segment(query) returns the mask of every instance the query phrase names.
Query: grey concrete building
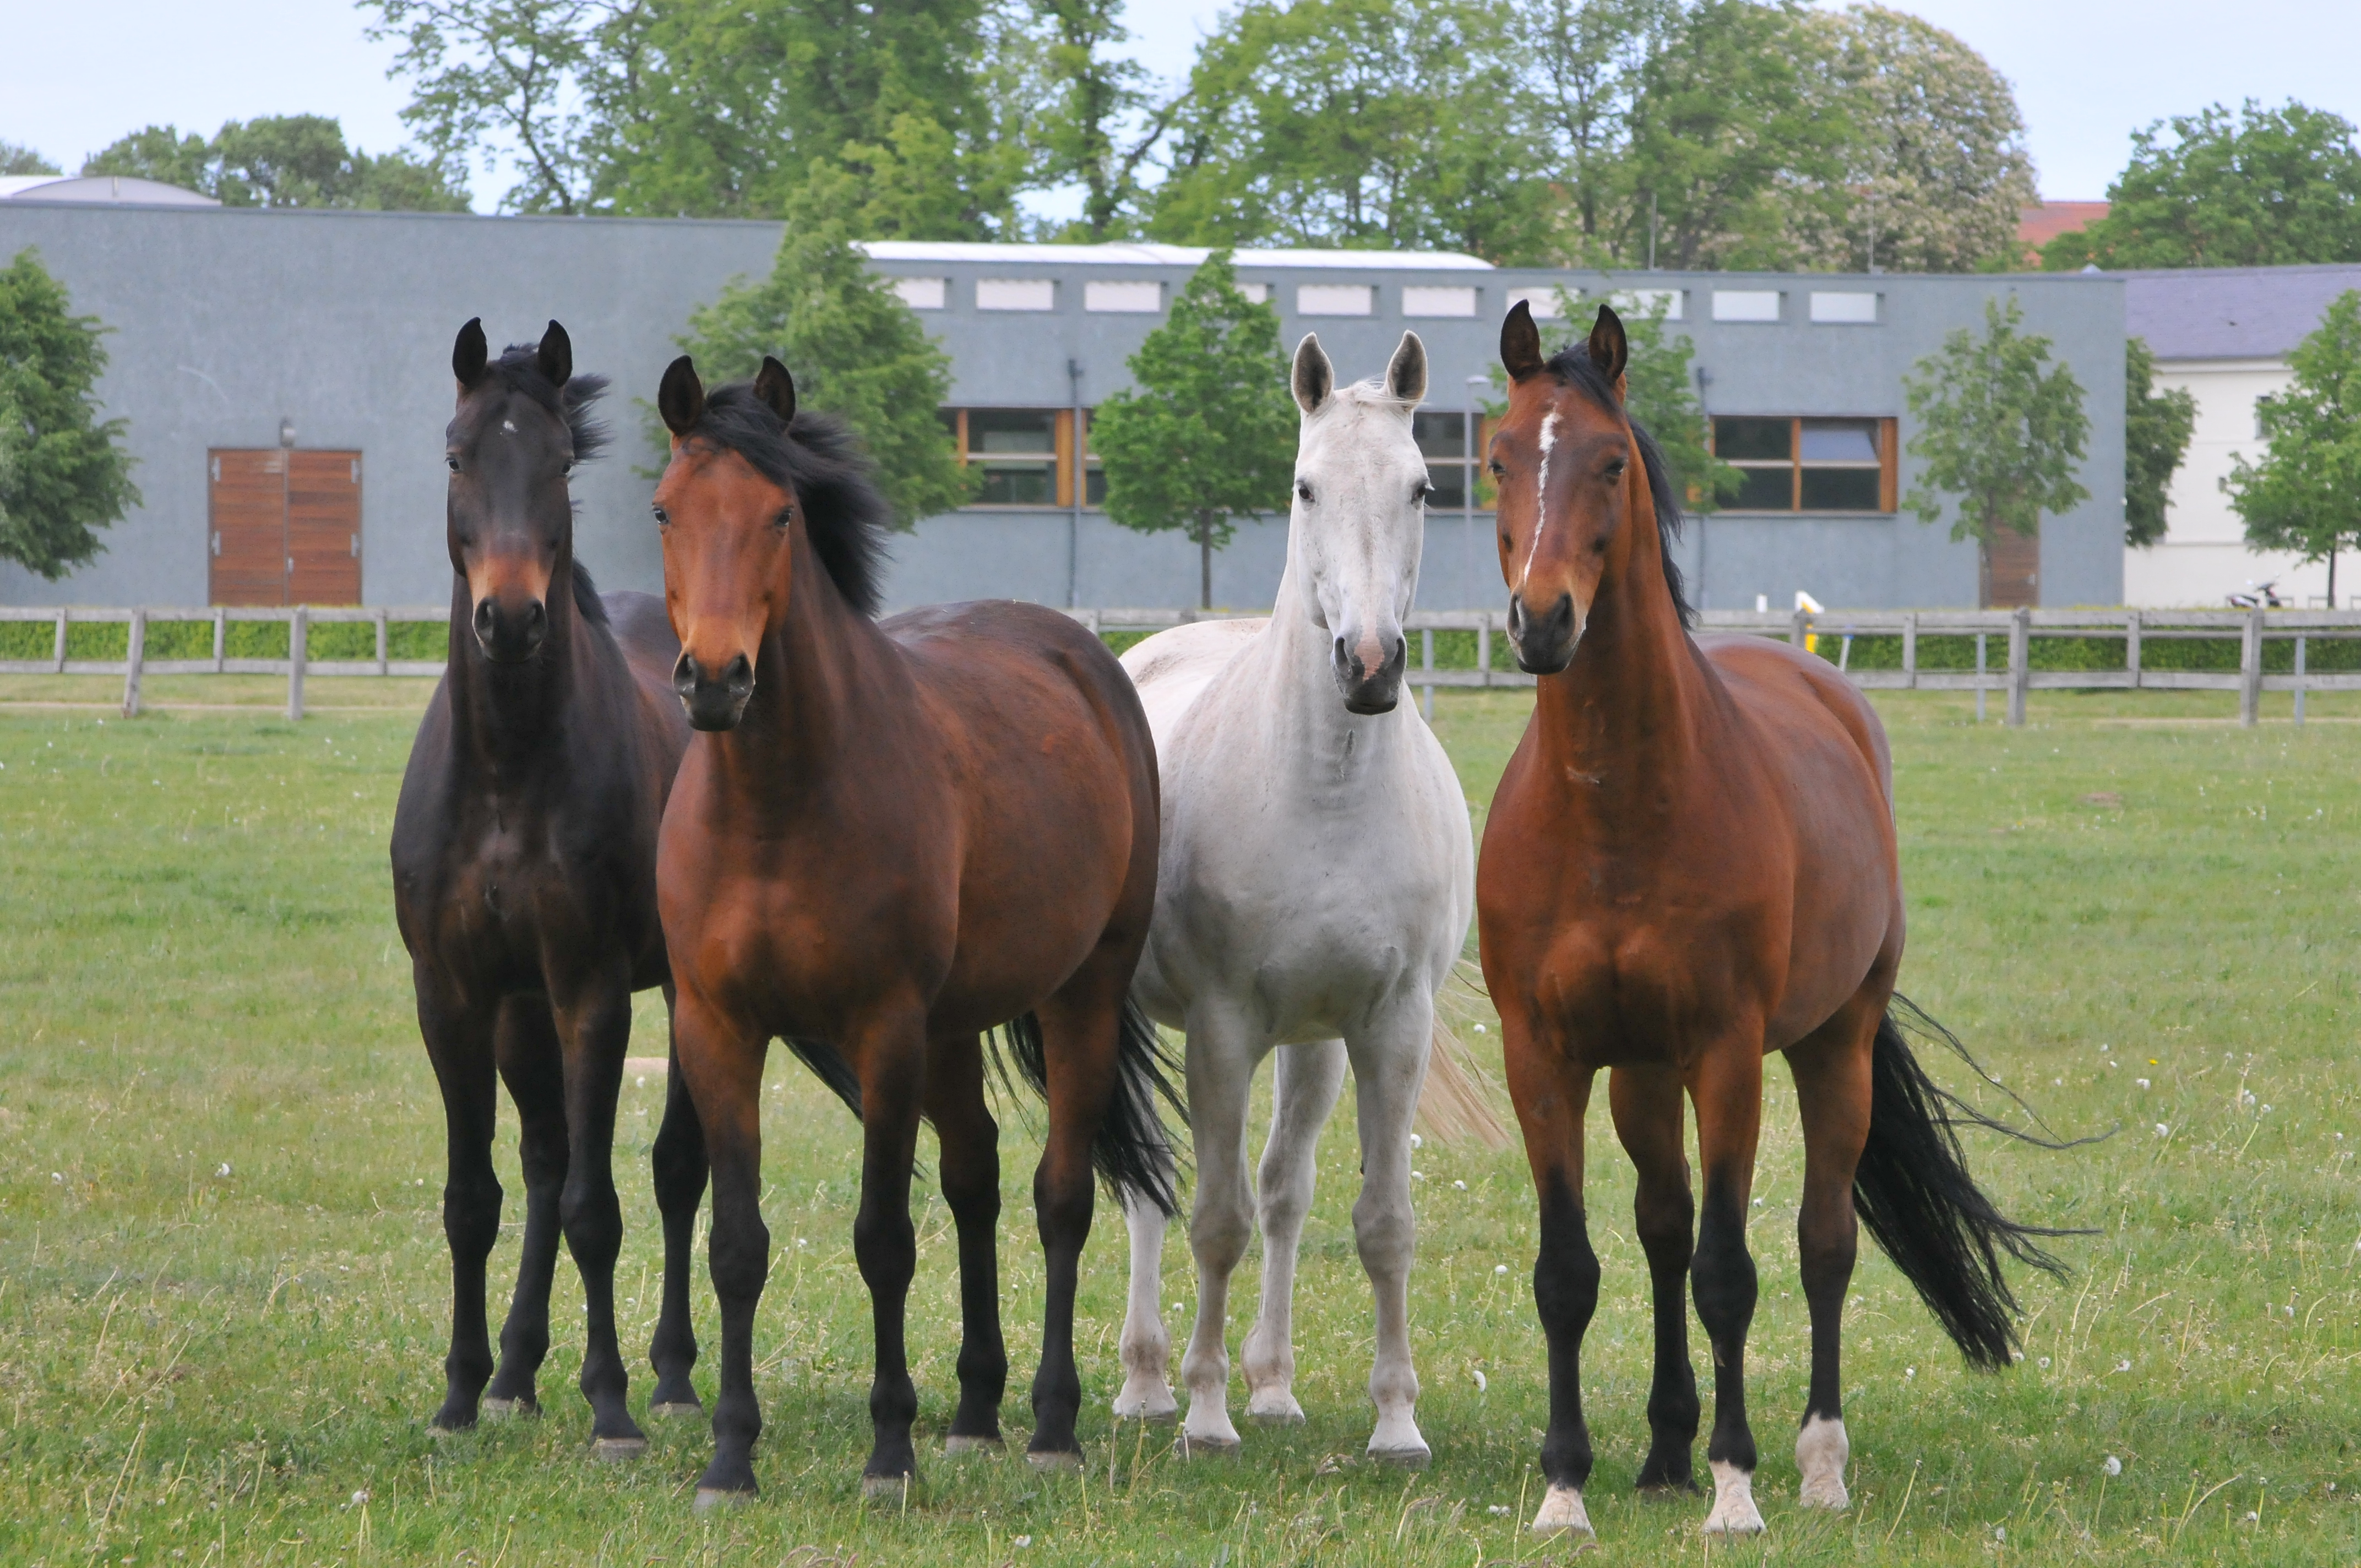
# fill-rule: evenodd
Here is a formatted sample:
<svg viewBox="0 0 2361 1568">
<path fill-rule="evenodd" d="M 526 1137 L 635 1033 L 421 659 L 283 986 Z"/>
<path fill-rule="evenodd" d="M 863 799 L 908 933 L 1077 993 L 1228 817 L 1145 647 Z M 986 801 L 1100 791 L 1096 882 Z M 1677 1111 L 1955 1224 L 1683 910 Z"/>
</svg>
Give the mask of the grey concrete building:
<svg viewBox="0 0 2361 1568">
<path fill-rule="evenodd" d="M 145 504 L 111 531 L 100 560 L 57 585 L 0 565 L 0 603 L 188 604 L 258 589 L 215 555 L 219 519 L 249 517 L 257 485 L 283 487 L 290 531 L 313 556 L 290 564 L 277 592 L 380 604 L 439 603 L 447 596 L 440 433 L 450 411 L 449 345 L 461 322 L 480 314 L 496 342 L 532 340 L 552 316 L 568 326 L 579 367 L 610 374 L 617 447 L 580 481 L 580 555 L 608 586 L 657 586 L 643 410 L 689 313 L 737 277 L 767 271 L 780 232 L 773 223 L 508 217 L 49 203 L 32 195 L 0 202 L 0 258 L 32 246 L 74 302 L 112 329 L 102 397 L 126 422 Z M 1903 373 L 1955 326 L 1980 326 L 1986 300 L 2012 293 L 2086 388 L 2092 431 L 2082 480 L 2092 499 L 2042 530 L 2037 593 L 2048 605 L 2122 599 L 2123 284 L 2087 275 L 1963 277 L 1559 272 L 1491 268 L 1473 258 L 1356 252 L 1247 252 L 1238 276 L 1279 309 L 1285 343 L 1315 330 L 1345 377 L 1376 374 L 1406 327 L 1420 332 L 1433 356 L 1430 404 L 1419 425 L 1438 479 L 1419 602 L 1428 609 L 1493 608 L 1502 594 L 1485 518 L 1464 505 L 1470 384 L 1494 365 L 1499 318 L 1517 298 L 1644 296 L 1690 337 L 1722 453 L 1748 469 L 1741 504 L 1689 527 L 1686 561 L 1714 609 L 1789 604 L 1799 588 L 1833 606 L 1971 605 L 1978 591 L 1975 551 L 1894 510 L 1913 478 Z M 953 358 L 952 427 L 988 477 L 982 503 L 925 522 L 896 544 L 888 596 L 897 605 L 986 595 L 1095 606 L 1188 604 L 1195 596 L 1194 548 L 1183 538 L 1126 532 L 1093 507 L 1085 411 L 1079 454 L 1074 416 L 1128 383 L 1125 366 L 1203 253 L 1163 247 L 1000 247 L 879 244 L 870 250 Z M 1216 563 L 1216 599 L 1238 607 L 1268 603 L 1283 558 L 1284 517 L 1246 530 Z"/>
</svg>

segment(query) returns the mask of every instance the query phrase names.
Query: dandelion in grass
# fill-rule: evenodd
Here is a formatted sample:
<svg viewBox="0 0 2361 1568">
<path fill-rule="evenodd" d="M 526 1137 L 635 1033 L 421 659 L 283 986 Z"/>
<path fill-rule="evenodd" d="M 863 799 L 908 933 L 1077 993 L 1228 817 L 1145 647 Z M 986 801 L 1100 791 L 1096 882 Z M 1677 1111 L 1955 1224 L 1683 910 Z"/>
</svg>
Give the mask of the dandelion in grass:
<svg viewBox="0 0 2361 1568">
<path fill-rule="evenodd" d="M 2169 1134 L 2169 1124 L 2161 1122 L 2155 1124 L 2154 1130 L 2157 1136 L 2160 1137 L 2168 1137 Z"/>
<path fill-rule="evenodd" d="M 1506 1264 L 1496 1265 L 1494 1271 L 1496 1276 L 1505 1276 L 1510 1271 Z M 2356 1241 L 2356 1246 L 2357 1250 L 2361 1250 L 2361 1241 Z"/>
<path fill-rule="evenodd" d="M 2110 1477 L 2118 1476 L 2122 1474 L 2123 1464 L 2117 1456 L 2111 1454 L 2105 1457 L 2103 1466 L 2103 1473 Z"/>
<path fill-rule="evenodd" d="M 2037 1362 L 2037 1367 L 2046 1370 L 2051 1365 L 2051 1358 L 2048 1356 L 2041 1356 Z"/>
</svg>

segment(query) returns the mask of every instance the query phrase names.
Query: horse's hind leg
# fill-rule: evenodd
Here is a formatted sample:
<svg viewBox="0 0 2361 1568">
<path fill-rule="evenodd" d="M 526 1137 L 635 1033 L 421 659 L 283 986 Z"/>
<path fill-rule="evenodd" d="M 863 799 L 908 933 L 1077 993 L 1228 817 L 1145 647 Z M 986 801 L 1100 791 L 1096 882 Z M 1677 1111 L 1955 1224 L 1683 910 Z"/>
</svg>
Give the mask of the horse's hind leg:
<svg viewBox="0 0 2361 1568">
<path fill-rule="evenodd" d="M 445 1432 L 471 1429 L 478 1421 L 479 1396 L 494 1367 L 486 1319 L 486 1265 L 498 1234 L 502 1194 L 490 1157 L 498 1091 L 493 1044 L 495 1014 L 489 1009 L 472 1009 L 452 995 L 424 963 L 413 965 L 420 1026 L 442 1092 L 446 1119 L 446 1178 L 443 1197 L 443 1220 L 452 1264 L 453 1310 L 450 1345 L 445 1358 L 446 1398 L 429 1424 L 432 1431 Z"/>
<path fill-rule="evenodd" d="M 500 1007 L 495 1037 L 500 1072 L 520 1113 L 521 1161 L 526 1193 L 526 1215 L 514 1295 L 500 1335 L 499 1366 L 481 1401 L 486 1414 L 538 1414 L 536 1379 L 550 1344 L 550 1296 L 561 1232 L 560 1202 L 568 1166 L 563 1057 L 548 1005 L 540 995 L 511 995 Z"/>
<path fill-rule="evenodd" d="M 1419 1467 L 1429 1462 L 1430 1451 L 1415 1422 L 1415 1402 L 1420 1390 L 1408 1338 L 1408 1283 L 1415 1250 L 1415 1220 L 1411 1196 L 1411 1133 L 1434 1030 L 1432 1009 L 1424 994 L 1404 1000 L 1346 1040 L 1355 1070 L 1364 1185 L 1352 1212 L 1358 1252 L 1374 1293 L 1376 1353 L 1368 1387 L 1378 1415 L 1367 1452 L 1372 1457 Z"/>
<path fill-rule="evenodd" d="M 1884 996 L 1864 992 L 1817 1031 L 1785 1052 L 1796 1088 L 1806 1150 L 1804 1192 L 1797 1220 L 1801 1279 L 1810 1314 L 1812 1366 L 1806 1407 L 1796 1443 L 1802 1504 L 1840 1509 L 1850 1503 L 1844 1477 L 1850 1444 L 1842 1420 L 1840 1355 L 1842 1310 L 1856 1258 L 1858 1234 L 1852 1191 L 1855 1173 L 1867 1136 L 1872 1100 L 1871 1049 L 1885 1004 Z"/>
<path fill-rule="evenodd" d="M 940 1186 L 957 1229 L 961 1308 L 961 1344 L 956 1365 L 961 1394 L 945 1442 L 946 1453 L 1003 1447 L 998 1414 L 1005 1388 L 1008 1363 L 1000 1318 L 997 1285 L 996 1225 L 1000 1212 L 998 1128 L 985 1101 L 980 1040 L 972 1036 L 937 1045 L 928 1067 L 924 1107 L 938 1134 L 940 1154 Z"/>
<path fill-rule="evenodd" d="M 1120 967 L 1095 955 L 1061 990 L 1037 1008 L 1047 1070 L 1049 1121 L 1047 1143 L 1035 1177 L 1034 1194 L 1046 1276 L 1042 1357 L 1031 1390 L 1035 1424 L 1027 1458 L 1044 1468 L 1081 1464 L 1077 1428 L 1082 1389 L 1073 1353 L 1073 1319 L 1080 1258 L 1091 1227 L 1094 1205 L 1093 1146 L 1118 1085 L 1120 1012 L 1136 950 Z"/>
<path fill-rule="evenodd" d="M 1163 1422 L 1176 1416 L 1179 1410 L 1169 1382 L 1170 1341 L 1161 1317 L 1161 1253 L 1170 1223 L 1169 1217 L 1144 1197 L 1134 1195 L 1125 1202 L 1125 1216 L 1129 1240 L 1129 1268 L 1126 1314 L 1118 1344 L 1126 1378 L 1112 1408 L 1115 1418 Z"/>
<path fill-rule="evenodd" d="M 1684 1146 L 1682 1083 L 1673 1069 L 1654 1067 L 1618 1067 L 1609 1075 L 1609 1102 L 1618 1136 L 1635 1165 L 1638 1179 L 1634 1203 L 1635 1227 L 1649 1266 L 1653 1298 L 1654 1369 L 1647 1411 L 1653 1437 L 1637 1480 L 1641 1489 L 1694 1491 L 1693 1448 L 1700 1420 L 1699 1398 L 1687 1350 L 1687 1277 L 1693 1258 L 1692 1227 L 1694 1212 Z"/>
<path fill-rule="evenodd" d="M 693 1226 L 708 1179 L 703 1132 L 680 1068 L 676 1040 L 671 1047 L 665 1107 L 653 1153 L 655 1194 L 664 1229 L 664 1262 L 662 1312 L 648 1353 L 658 1378 L 648 1413 L 654 1417 L 699 1415 L 703 1409 L 690 1376 L 698 1354 L 690 1311 Z M 669 982 L 664 988 L 668 1019 L 676 999 Z"/>
<path fill-rule="evenodd" d="M 1708 1533 L 1758 1533 L 1765 1527 L 1751 1492 L 1758 1455 L 1745 1409 L 1744 1345 L 1757 1299 L 1757 1271 L 1746 1246 L 1745 1227 L 1760 1131 L 1763 1066 L 1759 1026 L 1731 1031 L 1705 1048 L 1689 1084 L 1697 1112 L 1703 1191 L 1702 1214 L 1691 1277 L 1697 1309 L 1712 1347 L 1717 1409 L 1707 1454 L 1716 1486 L 1716 1501 L 1702 1528 Z"/>
<path fill-rule="evenodd" d="M 619 1346 L 615 1321 L 613 1277 L 622 1239 L 622 1221 L 611 1168 L 614 1124 L 631 1023 L 631 994 L 627 978 L 616 973 L 593 981 L 564 1003 L 561 1018 L 566 1041 L 566 1110 L 570 1156 L 559 1206 L 566 1239 L 583 1282 L 588 1338 L 577 1386 L 593 1409 L 594 1452 L 602 1458 L 629 1458 L 645 1451 L 644 1435 L 627 1409 L 628 1374 Z"/>
<path fill-rule="evenodd" d="M 1291 1297 L 1302 1229 L 1314 1194 L 1318 1138 L 1341 1091 L 1347 1056 L 1342 1040 L 1286 1046 L 1276 1050 L 1273 1121 L 1257 1179 L 1259 1223 L 1263 1237 L 1260 1301 L 1257 1321 L 1243 1343 L 1241 1358 L 1249 1391 L 1248 1417 L 1268 1421 L 1301 1421 L 1305 1416 L 1291 1389 L 1295 1367 L 1291 1334 Z"/>
</svg>

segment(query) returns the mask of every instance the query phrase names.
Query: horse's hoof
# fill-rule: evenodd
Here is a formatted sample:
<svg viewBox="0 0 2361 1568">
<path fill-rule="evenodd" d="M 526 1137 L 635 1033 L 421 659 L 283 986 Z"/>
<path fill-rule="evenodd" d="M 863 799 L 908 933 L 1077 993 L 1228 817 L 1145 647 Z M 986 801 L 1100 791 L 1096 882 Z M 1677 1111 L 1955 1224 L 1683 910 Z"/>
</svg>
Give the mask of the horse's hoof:
<svg viewBox="0 0 2361 1568">
<path fill-rule="evenodd" d="M 1766 1527 L 1752 1495 L 1752 1474 L 1726 1461 L 1714 1461 L 1708 1464 L 1716 1483 L 1716 1503 L 1701 1528 L 1704 1533 L 1728 1536 L 1762 1534 Z"/>
<path fill-rule="evenodd" d="M 1595 1532 L 1587 1514 L 1580 1489 L 1554 1484 L 1549 1487 L 1540 1509 L 1530 1527 L 1533 1533 L 1542 1535 L 1574 1534 L 1595 1537 Z"/>
<path fill-rule="evenodd" d="M 757 1494 L 752 1491 L 708 1487 L 699 1487 L 696 1494 L 693 1508 L 695 1514 L 704 1515 L 753 1502 Z"/>
<path fill-rule="evenodd" d="M 1112 1412 L 1115 1420 L 1135 1420 L 1156 1424 L 1167 1423 L 1177 1420 L 1180 1413 L 1178 1404 L 1169 1387 L 1156 1383 L 1135 1394 L 1128 1385 L 1114 1402 Z"/>
<path fill-rule="evenodd" d="M 692 1418 L 704 1416 L 705 1410 L 700 1402 L 693 1400 L 684 1401 L 670 1400 L 652 1403 L 648 1409 L 649 1417 L 655 1419 Z"/>
<path fill-rule="evenodd" d="M 606 1462 L 625 1462 L 638 1459 L 647 1452 L 649 1444 L 645 1437 L 625 1438 L 612 1438 L 601 1437 L 594 1439 L 592 1453 L 595 1459 Z"/>
<path fill-rule="evenodd" d="M 1201 1436 L 1189 1433 L 1184 1429 L 1176 1442 L 1175 1448 L 1184 1458 L 1203 1455 L 1214 1457 L 1235 1456 L 1242 1452 L 1242 1442 L 1237 1437 Z"/>
<path fill-rule="evenodd" d="M 1028 1451 L 1026 1456 L 1027 1463 L 1036 1469 L 1047 1473 L 1076 1473 L 1082 1471 L 1084 1465 L 1083 1455 L 1078 1451 Z"/>
<path fill-rule="evenodd" d="M 1005 1439 L 996 1435 L 950 1434 L 944 1439 L 944 1451 L 947 1455 L 954 1455 L 981 1453 L 995 1454 L 1005 1453 Z"/>
<path fill-rule="evenodd" d="M 899 1501 L 906 1499 L 916 1484 L 915 1474 L 880 1475 L 864 1475 L 862 1479 L 862 1497 L 871 1501 Z"/>
<path fill-rule="evenodd" d="M 517 1417 L 527 1418 L 538 1417 L 542 1412 L 536 1398 L 511 1398 L 487 1397 L 481 1399 L 479 1409 L 481 1417 L 497 1420 Z"/>
<path fill-rule="evenodd" d="M 1373 1445 L 1367 1451 L 1368 1459 L 1383 1464 L 1409 1469 L 1424 1469 L 1432 1461 L 1431 1450 L 1422 1443 L 1413 1446 L 1407 1446 L 1380 1449 Z"/>
<path fill-rule="evenodd" d="M 1250 1407 L 1247 1413 L 1250 1420 L 1260 1426 L 1275 1428 L 1307 1424 L 1307 1418 L 1302 1409 L 1290 1399 L 1286 1407 L 1274 1409 L 1257 1409 Z"/>
</svg>

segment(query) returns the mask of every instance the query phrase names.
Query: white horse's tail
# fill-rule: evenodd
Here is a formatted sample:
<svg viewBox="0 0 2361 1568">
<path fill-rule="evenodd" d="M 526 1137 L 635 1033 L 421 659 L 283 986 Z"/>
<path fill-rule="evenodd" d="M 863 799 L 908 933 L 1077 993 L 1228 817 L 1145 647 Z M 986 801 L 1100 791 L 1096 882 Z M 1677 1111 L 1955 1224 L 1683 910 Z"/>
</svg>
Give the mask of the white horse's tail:
<svg viewBox="0 0 2361 1568">
<path fill-rule="evenodd" d="M 1499 1108 L 1505 1092 L 1471 1058 L 1455 1024 L 1469 1021 L 1482 994 L 1479 980 L 1472 978 L 1472 967 L 1463 960 L 1456 963 L 1436 1004 L 1432 1051 L 1417 1109 L 1417 1124 L 1429 1135 L 1444 1144 L 1473 1140 L 1497 1151 L 1510 1143 L 1509 1130 Z"/>
</svg>

